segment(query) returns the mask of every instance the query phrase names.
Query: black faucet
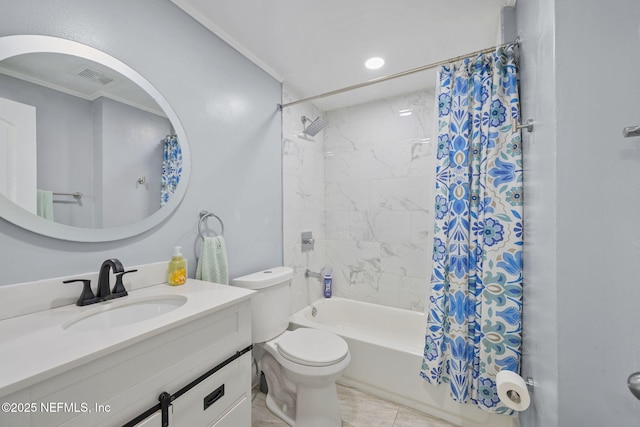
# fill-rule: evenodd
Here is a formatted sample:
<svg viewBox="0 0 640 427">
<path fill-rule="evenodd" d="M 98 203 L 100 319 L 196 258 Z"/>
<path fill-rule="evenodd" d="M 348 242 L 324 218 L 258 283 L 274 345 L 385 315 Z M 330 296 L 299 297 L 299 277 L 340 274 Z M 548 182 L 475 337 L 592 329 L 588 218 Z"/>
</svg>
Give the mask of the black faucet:
<svg viewBox="0 0 640 427">
<path fill-rule="evenodd" d="M 104 261 L 100 267 L 97 290 L 97 294 L 95 296 L 91 289 L 90 279 L 80 279 L 63 281 L 63 283 L 82 282 L 83 286 L 82 292 L 75 305 L 82 306 L 97 303 L 103 301 L 128 295 L 121 278 L 126 274 L 137 271 L 136 269 L 125 271 L 121 262 L 117 259 L 113 258 Z M 116 275 L 116 281 L 112 292 L 110 288 L 110 270 Z"/>
<path fill-rule="evenodd" d="M 98 282 L 96 297 L 100 300 L 108 299 L 111 298 L 110 281 L 110 269 L 115 274 L 124 272 L 124 267 L 118 259 L 112 258 L 114 259 L 108 259 L 103 262 L 100 268 Z"/>
</svg>

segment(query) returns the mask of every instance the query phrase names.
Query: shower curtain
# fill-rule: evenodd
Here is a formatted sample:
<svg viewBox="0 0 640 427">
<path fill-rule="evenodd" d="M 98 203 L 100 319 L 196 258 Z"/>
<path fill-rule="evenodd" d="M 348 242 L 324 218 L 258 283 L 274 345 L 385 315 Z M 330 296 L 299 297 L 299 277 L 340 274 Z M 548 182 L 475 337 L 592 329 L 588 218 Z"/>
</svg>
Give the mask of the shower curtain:
<svg viewBox="0 0 640 427">
<path fill-rule="evenodd" d="M 175 191 L 180 181 L 182 169 L 182 154 L 180 145 L 176 135 L 168 135 L 163 141 L 163 157 L 161 183 L 161 206 L 163 206 L 169 201 L 170 197 Z"/>
<path fill-rule="evenodd" d="M 516 128 L 520 115 L 515 58 L 516 45 L 509 45 L 489 54 L 481 54 L 441 68 L 439 75 L 438 102 L 438 137 L 433 255 L 433 266 L 423 362 L 420 375 L 432 384 L 448 383 L 453 399 L 460 402 L 470 401 L 486 411 L 511 415 L 511 410 L 500 403 L 497 393 L 495 379 L 498 371 L 504 369 L 519 373 L 521 338 L 523 219 L 523 165 L 520 133 Z"/>
</svg>

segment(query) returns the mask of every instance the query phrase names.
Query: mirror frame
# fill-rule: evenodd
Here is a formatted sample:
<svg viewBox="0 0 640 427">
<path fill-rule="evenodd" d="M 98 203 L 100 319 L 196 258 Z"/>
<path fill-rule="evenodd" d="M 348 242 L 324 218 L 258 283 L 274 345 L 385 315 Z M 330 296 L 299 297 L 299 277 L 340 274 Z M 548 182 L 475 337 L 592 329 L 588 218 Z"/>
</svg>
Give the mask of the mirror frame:
<svg viewBox="0 0 640 427">
<path fill-rule="evenodd" d="M 38 234 L 62 240 L 80 242 L 106 242 L 120 240 L 141 234 L 158 225 L 169 217 L 177 208 L 186 194 L 190 176 L 191 162 L 189 147 L 184 130 L 176 114 L 167 101 L 153 85 L 132 68 L 106 53 L 86 45 L 69 40 L 50 36 L 28 35 L 0 36 L 0 61 L 14 56 L 31 53 L 58 53 L 86 58 L 111 68 L 134 82 L 151 96 L 165 113 L 172 124 L 181 146 L 183 161 L 181 181 L 176 191 L 165 205 L 149 216 L 140 221 L 121 227 L 98 229 L 75 227 L 48 221 L 23 209 L 0 193 L 0 217 L 20 227 Z"/>
</svg>

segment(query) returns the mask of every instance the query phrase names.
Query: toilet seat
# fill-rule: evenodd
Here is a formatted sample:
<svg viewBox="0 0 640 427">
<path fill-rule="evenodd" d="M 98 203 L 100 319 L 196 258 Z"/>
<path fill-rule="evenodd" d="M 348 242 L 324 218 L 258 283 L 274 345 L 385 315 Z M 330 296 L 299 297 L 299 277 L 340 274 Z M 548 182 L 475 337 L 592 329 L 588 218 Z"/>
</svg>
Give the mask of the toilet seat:
<svg viewBox="0 0 640 427">
<path fill-rule="evenodd" d="M 277 342 L 277 349 L 279 354 L 286 359 L 290 361 L 304 366 L 319 367 L 323 367 L 332 365 L 344 360 L 348 353 L 348 345 L 342 338 L 330 332 L 326 331 L 308 328 L 300 328 L 283 335 Z"/>
</svg>

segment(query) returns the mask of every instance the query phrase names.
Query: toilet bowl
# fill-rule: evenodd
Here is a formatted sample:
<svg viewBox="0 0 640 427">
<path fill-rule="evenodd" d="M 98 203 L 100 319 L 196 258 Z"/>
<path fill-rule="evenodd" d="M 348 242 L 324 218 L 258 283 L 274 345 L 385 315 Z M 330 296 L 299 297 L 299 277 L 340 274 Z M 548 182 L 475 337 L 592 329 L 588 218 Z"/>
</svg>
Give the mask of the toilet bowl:
<svg viewBox="0 0 640 427">
<path fill-rule="evenodd" d="M 266 379 L 268 388 L 266 403 L 268 409 L 291 426 L 308 427 L 338 427 L 342 425 L 335 382 L 343 373 L 351 359 L 347 343 L 339 336 L 327 331 L 304 328 L 287 331 L 290 302 L 292 269 L 284 267 L 277 267 L 272 269 L 234 279 L 232 285 L 257 290 L 252 299 L 252 329 L 256 360 Z"/>
<path fill-rule="evenodd" d="M 266 351 L 261 361 L 262 369 L 265 374 L 269 390 L 266 400 L 267 408 L 272 412 L 292 426 L 341 426 L 341 419 L 335 382 L 343 373 L 351 359 L 346 342 L 338 336 L 325 331 L 304 328 L 293 331 L 286 331 L 274 339 L 260 345 Z"/>
</svg>

